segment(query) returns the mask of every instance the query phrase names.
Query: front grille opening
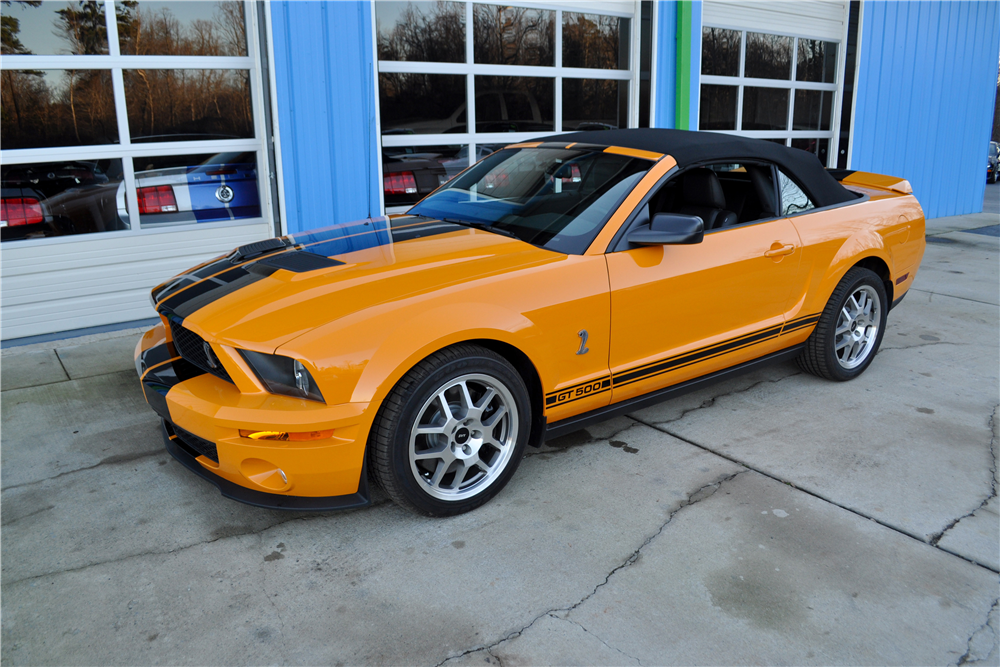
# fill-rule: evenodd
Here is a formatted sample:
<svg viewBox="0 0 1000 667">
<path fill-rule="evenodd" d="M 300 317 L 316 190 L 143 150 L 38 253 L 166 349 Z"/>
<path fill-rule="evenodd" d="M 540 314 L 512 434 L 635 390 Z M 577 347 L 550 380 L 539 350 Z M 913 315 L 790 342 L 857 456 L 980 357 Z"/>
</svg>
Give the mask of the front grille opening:
<svg viewBox="0 0 1000 667">
<path fill-rule="evenodd" d="M 174 346 L 182 357 L 202 370 L 228 382 L 233 382 L 231 378 L 212 348 L 199 336 L 170 318 L 170 325 Z"/>
<path fill-rule="evenodd" d="M 171 424 L 172 429 L 177 438 L 181 443 L 199 454 L 207 457 L 216 463 L 219 462 L 216 444 L 210 441 L 199 437 L 181 428 L 174 424 Z"/>
</svg>

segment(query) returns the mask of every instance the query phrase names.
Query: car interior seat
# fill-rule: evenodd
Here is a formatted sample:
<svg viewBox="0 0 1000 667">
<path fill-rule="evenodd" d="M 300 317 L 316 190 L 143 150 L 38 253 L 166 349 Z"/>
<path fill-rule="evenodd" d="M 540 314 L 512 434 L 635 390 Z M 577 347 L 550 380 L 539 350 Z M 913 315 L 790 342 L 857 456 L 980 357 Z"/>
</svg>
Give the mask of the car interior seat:
<svg viewBox="0 0 1000 667">
<path fill-rule="evenodd" d="M 737 224 L 738 219 L 736 214 L 726 209 L 726 202 L 724 192 L 718 177 L 712 170 L 705 168 L 698 168 L 683 174 L 682 181 L 684 205 L 680 206 L 677 212 L 683 214 L 700 216 L 704 222 L 705 231 L 723 228 Z"/>
<path fill-rule="evenodd" d="M 761 208 L 760 215 L 761 218 L 769 218 L 778 216 L 775 190 L 771 175 L 771 171 L 770 167 L 759 165 L 747 165 L 746 168 Z"/>
</svg>

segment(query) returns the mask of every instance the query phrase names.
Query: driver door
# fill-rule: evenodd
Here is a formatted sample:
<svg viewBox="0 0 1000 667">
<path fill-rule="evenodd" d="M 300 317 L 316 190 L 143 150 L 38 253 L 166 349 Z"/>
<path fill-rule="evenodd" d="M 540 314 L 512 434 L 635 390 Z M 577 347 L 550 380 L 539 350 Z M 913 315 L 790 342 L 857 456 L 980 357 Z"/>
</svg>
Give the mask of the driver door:
<svg viewBox="0 0 1000 667">
<path fill-rule="evenodd" d="M 611 290 L 611 333 L 610 366 L 613 378 L 613 403 L 707 374 L 776 351 L 783 345 L 777 340 L 794 286 L 802 280 L 799 274 L 802 251 L 799 236 L 789 220 L 782 218 L 742 224 L 706 233 L 701 243 L 688 245 L 643 246 L 606 254 Z"/>
</svg>

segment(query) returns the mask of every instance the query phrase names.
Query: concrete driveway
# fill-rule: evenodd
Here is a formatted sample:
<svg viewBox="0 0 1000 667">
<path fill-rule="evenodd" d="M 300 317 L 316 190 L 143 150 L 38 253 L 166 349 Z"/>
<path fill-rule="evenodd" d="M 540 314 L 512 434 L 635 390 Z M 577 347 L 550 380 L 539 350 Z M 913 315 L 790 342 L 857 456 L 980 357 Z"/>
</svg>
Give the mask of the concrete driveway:
<svg viewBox="0 0 1000 667">
<path fill-rule="evenodd" d="M 440 521 L 416 517 L 377 496 L 373 507 L 355 512 L 305 515 L 255 509 L 225 499 L 165 454 L 154 414 L 143 401 L 131 362 L 135 331 L 4 350 L 2 358 L 2 661 L 6 664 L 609 664 L 997 664 L 1000 517 L 998 513 L 998 238 L 966 230 L 1000 223 L 993 213 L 932 221 L 927 253 L 914 290 L 891 316 L 881 352 L 868 373 L 852 383 L 830 384 L 782 364 L 553 441 L 527 455 L 513 481 L 492 503 L 470 514 Z"/>
</svg>

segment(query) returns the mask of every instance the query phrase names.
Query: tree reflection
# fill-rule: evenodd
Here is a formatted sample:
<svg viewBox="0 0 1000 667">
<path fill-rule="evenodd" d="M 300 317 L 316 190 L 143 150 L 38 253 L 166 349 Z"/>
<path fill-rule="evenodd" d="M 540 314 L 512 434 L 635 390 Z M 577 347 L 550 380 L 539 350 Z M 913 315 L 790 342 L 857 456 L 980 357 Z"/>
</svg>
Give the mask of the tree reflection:
<svg viewBox="0 0 1000 667">
<path fill-rule="evenodd" d="M 476 4 L 473 9 L 474 19 L 473 25 L 474 59 L 475 63 L 512 65 L 553 66 L 555 49 L 554 12 L 549 10 L 541 10 L 507 6 Z"/>
<path fill-rule="evenodd" d="M 438 1 L 429 12 L 408 2 L 391 25 L 391 10 L 398 8 L 402 3 L 392 2 L 379 2 L 375 4 L 376 12 L 378 56 L 380 60 L 435 62 L 465 62 L 465 7 L 461 3 Z"/>
<path fill-rule="evenodd" d="M 783 79 L 788 80 L 791 76 L 792 38 L 784 36 L 747 32 L 745 71 L 745 76 L 753 78 Z"/>
<path fill-rule="evenodd" d="M 627 50 L 621 46 L 627 42 L 627 29 L 622 26 L 626 21 L 618 17 L 602 15 L 583 14 L 563 12 L 563 66 L 608 69 L 627 69 Z"/>
</svg>

